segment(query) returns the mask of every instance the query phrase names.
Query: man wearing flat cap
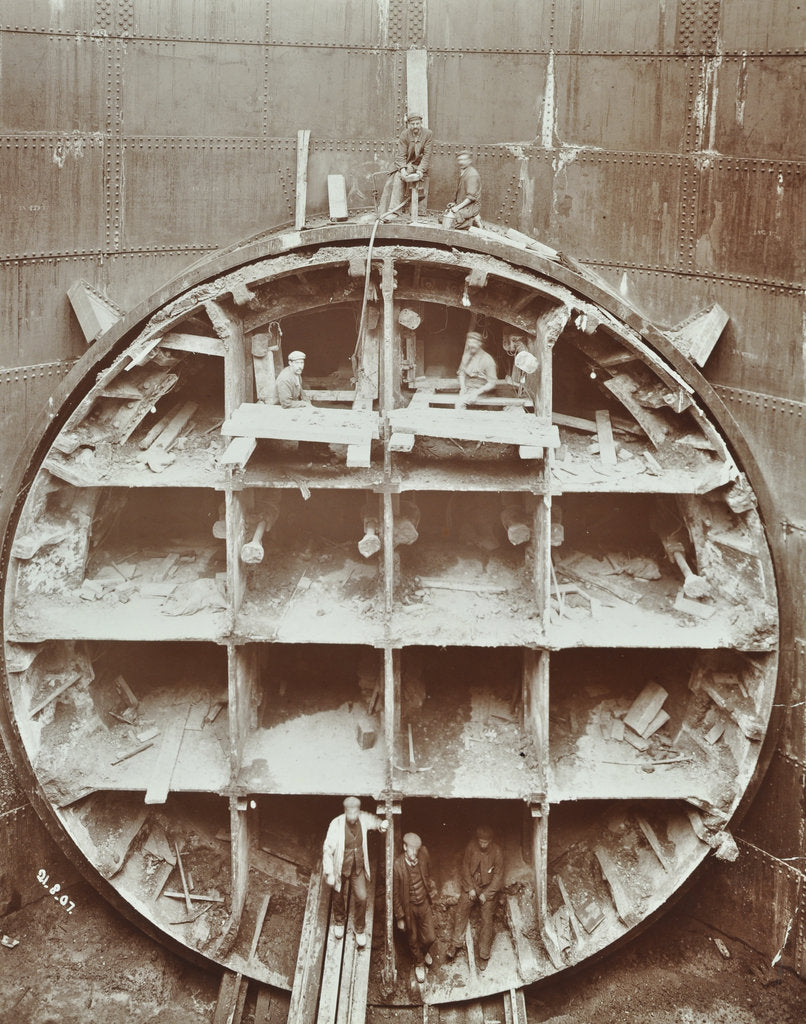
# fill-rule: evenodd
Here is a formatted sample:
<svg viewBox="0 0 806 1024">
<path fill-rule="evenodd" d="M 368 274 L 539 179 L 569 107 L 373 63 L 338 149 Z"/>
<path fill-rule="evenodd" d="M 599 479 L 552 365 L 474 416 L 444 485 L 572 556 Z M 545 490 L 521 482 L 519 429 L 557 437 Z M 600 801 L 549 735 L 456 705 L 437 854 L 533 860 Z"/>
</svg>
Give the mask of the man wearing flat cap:
<svg viewBox="0 0 806 1024">
<path fill-rule="evenodd" d="M 394 169 L 384 188 L 380 203 L 380 211 L 382 215 L 394 210 L 403 203 L 407 186 L 419 187 L 419 183 L 427 177 L 431 160 L 433 141 L 433 132 L 423 127 L 423 116 L 419 113 L 413 112 L 408 115 L 406 128 L 398 138 Z"/>
<path fill-rule="evenodd" d="M 462 408 L 470 402 L 495 388 L 497 384 L 497 368 L 494 358 L 484 349 L 482 336 L 480 332 L 472 330 L 467 333 L 464 352 L 457 373 L 460 395 L 456 403 L 456 408 Z"/>
<path fill-rule="evenodd" d="M 455 910 L 453 936 L 445 957 L 450 960 L 456 955 L 457 948 L 463 945 L 470 914 L 474 905 L 479 905 L 481 924 L 478 946 L 479 969 L 485 970 L 490 956 L 493 936 L 493 922 L 498 894 L 503 882 L 503 852 L 495 841 L 492 829 L 485 825 L 480 825 L 476 830 L 474 838 L 467 844 L 462 861 L 460 873 L 462 893 Z"/>
<path fill-rule="evenodd" d="M 366 945 L 366 932 L 367 880 L 370 876 L 367 842 L 367 832 L 372 830 L 387 831 L 388 821 L 362 810 L 360 800 L 356 797 L 346 797 L 343 803 L 344 812 L 332 820 L 328 828 L 323 847 L 323 871 L 327 884 L 333 889 L 332 902 L 334 921 L 333 933 L 336 939 L 344 938 L 346 915 L 344 892 L 348 882 L 351 886 L 354 903 L 354 923 L 357 947 L 362 950 Z"/>
<path fill-rule="evenodd" d="M 408 832 L 403 838 L 403 852 L 394 860 L 393 881 L 393 907 L 398 929 L 406 932 L 410 951 L 414 963 L 416 980 L 422 984 L 425 980 L 425 967 L 434 963 L 430 951 L 436 937 L 434 917 L 431 902 L 436 895 L 436 887 L 431 875 L 430 857 L 418 834 Z"/>
<path fill-rule="evenodd" d="M 276 401 L 281 407 L 285 409 L 312 405 L 302 389 L 302 374 L 305 362 L 305 352 L 296 350 L 291 352 L 288 358 L 288 364 L 278 375 L 275 383 Z"/>
</svg>

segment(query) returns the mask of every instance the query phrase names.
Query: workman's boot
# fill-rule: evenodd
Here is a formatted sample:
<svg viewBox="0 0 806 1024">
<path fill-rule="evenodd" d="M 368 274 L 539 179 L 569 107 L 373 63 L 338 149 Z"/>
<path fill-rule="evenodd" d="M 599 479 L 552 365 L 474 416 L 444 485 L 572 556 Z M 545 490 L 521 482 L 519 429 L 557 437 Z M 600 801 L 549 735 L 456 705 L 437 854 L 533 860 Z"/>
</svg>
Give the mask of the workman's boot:
<svg viewBox="0 0 806 1024">
<path fill-rule="evenodd" d="M 426 953 L 424 957 L 424 962 L 427 967 L 431 967 L 433 964 L 433 959 L 430 953 Z"/>
<path fill-rule="evenodd" d="M 336 924 L 333 928 L 333 932 L 335 939 L 339 940 L 343 938 L 345 933 L 345 926 L 341 924 Z"/>
<path fill-rule="evenodd" d="M 367 940 L 365 932 L 356 932 L 355 938 L 356 940 L 356 946 L 361 949 L 365 948 Z"/>
<path fill-rule="evenodd" d="M 417 965 L 415 968 L 415 976 L 418 983 L 423 984 L 425 981 L 426 976 L 425 971 L 425 967 L 422 965 Z"/>
</svg>

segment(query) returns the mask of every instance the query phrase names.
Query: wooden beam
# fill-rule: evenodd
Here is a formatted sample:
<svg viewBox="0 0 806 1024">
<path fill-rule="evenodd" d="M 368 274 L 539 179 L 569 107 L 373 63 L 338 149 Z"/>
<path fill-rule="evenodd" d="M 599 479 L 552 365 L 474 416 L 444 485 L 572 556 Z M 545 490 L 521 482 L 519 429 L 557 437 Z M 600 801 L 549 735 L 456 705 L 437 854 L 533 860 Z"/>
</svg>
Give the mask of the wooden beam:
<svg viewBox="0 0 806 1024">
<path fill-rule="evenodd" d="M 329 216 L 331 221 L 345 221 L 348 217 L 347 197 L 345 179 L 343 175 L 339 174 L 328 174 L 327 181 Z"/>
<path fill-rule="evenodd" d="M 509 926 L 518 961 L 518 968 L 522 981 L 527 984 L 538 976 L 538 963 L 536 955 L 526 934 L 527 929 L 523 919 L 522 911 L 515 895 L 508 895 L 506 909 Z"/>
<path fill-rule="evenodd" d="M 224 358 L 226 353 L 225 345 L 220 338 L 176 332 L 170 332 L 163 336 L 159 346 L 163 348 L 196 354 L 209 355 Z"/>
<path fill-rule="evenodd" d="M 164 804 L 169 793 L 171 780 L 180 749 L 189 712 L 189 706 L 177 706 L 177 715 L 170 723 L 163 734 L 162 741 L 145 796 L 144 803 L 149 804 Z"/>
<path fill-rule="evenodd" d="M 324 882 L 321 859 L 312 872 L 309 884 L 290 1002 L 288 1020 L 304 1024 L 312 1024 L 315 1020 L 325 946 L 330 891 Z"/>
<path fill-rule="evenodd" d="M 600 449 L 600 459 L 603 465 L 613 467 L 617 465 L 617 458 L 609 410 L 597 410 L 595 413 L 597 430 Z"/>
<path fill-rule="evenodd" d="M 236 466 L 241 469 L 244 469 L 249 459 L 254 452 L 257 446 L 257 442 L 255 438 L 251 437 L 236 437 L 230 443 L 221 457 L 220 461 L 223 465 Z"/>
<path fill-rule="evenodd" d="M 124 312 L 105 295 L 86 281 L 82 279 L 75 282 L 67 291 L 68 298 L 88 344 L 92 343 L 122 318 Z"/>
<path fill-rule="evenodd" d="M 307 191 L 308 159 L 310 136 L 311 132 L 307 128 L 297 131 L 297 158 L 296 181 L 295 224 L 295 229 L 299 230 L 304 227 L 306 219 Z"/>
<path fill-rule="evenodd" d="M 246 586 L 246 574 L 240 559 L 240 552 L 246 540 L 245 532 L 244 495 L 229 489 L 225 492 L 226 518 L 227 578 L 227 592 L 228 612 L 232 628 L 242 603 Z"/>
<path fill-rule="evenodd" d="M 407 114 L 416 113 L 421 115 L 423 119 L 423 127 L 428 129 L 428 92 L 427 67 L 428 51 L 423 48 L 409 48 L 406 52 Z"/>
<path fill-rule="evenodd" d="M 247 374 L 246 349 L 242 320 L 239 316 L 232 314 L 221 304 L 210 299 L 204 305 L 215 332 L 225 345 L 224 380 L 225 415 L 228 416 L 243 403 L 253 401 L 253 374 Z"/>
</svg>

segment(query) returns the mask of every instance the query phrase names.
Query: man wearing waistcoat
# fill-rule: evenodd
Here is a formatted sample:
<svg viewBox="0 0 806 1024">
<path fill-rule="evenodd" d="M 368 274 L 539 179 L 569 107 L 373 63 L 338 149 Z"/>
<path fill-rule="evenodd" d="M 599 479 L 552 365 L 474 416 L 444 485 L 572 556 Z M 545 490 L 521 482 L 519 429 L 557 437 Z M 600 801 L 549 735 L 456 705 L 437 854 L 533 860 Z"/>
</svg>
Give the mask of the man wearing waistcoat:
<svg viewBox="0 0 806 1024">
<path fill-rule="evenodd" d="M 423 127 L 421 114 L 413 113 L 408 116 L 408 127 L 399 135 L 395 160 L 396 170 L 392 172 L 384 188 L 380 203 L 380 214 L 384 215 L 394 210 L 403 203 L 407 184 L 418 188 L 420 182 L 428 176 L 433 144 L 433 132 Z"/>
<path fill-rule="evenodd" d="M 334 935 L 337 940 L 343 938 L 345 930 L 346 912 L 344 893 L 347 883 L 351 884 L 354 903 L 354 923 L 357 947 L 362 950 L 366 945 L 366 932 L 367 881 L 370 876 L 367 843 L 367 832 L 372 830 L 387 831 L 388 823 L 379 817 L 361 810 L 360 800 L 356 797 L 348 797 L 343 801 L 344 813 L 333 819 L 329 825 L 323 847 L 323 871 L 327 883 L 332 889 L 332 902 L 334 921 Z"/>
<path fill-rule="evenodd" d="M 425 980 L 425 968 L 433 963 L 430 949 L 435 940 L 435 924 L 431 901 L 436 895 L 436 886 L 431 876 L 430 856 L 420 837 L 414 833 L 407 833 L 403 838 L 403 853 L 395 859 L 393 873 L 394 886 L 393 890 L 394 914 L 398 929 L 406 932 L 410 951 L 414 962 L 417 981 L 422 984 Z"/>
</svg>

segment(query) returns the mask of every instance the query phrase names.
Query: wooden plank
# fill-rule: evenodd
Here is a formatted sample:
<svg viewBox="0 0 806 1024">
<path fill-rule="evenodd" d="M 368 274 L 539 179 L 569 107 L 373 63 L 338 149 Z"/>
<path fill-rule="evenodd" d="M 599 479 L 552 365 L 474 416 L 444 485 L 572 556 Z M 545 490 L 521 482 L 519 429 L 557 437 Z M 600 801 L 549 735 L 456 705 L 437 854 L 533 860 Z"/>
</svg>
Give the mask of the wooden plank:
<svg viewBox="0 0 806 1024">
<path fill-rule="evenodd" d="M 104 295 L 84 280 L 79 280 L 68 289 L 67 295 L 86 340 L 89 345 L 119 321 L 123 315 L 122 311 Z"/>
<path fill-rule="evenodd" d="M 347 196 L 345 179 L 342 174 L 328 174 L 327 181 L 329 216 L 331 221 L 342 221 L 347 220 L 348 216 Z"/>
<path fill-rule="evenodd" d="M 305 1024 L 312 1024 L 316 1017 L 317 999 L 324 955 L 330 891 L 323 880 L 321 859 L 313 870 L 309 884 L 289 1009 L 288 1020 Z"/>
<path fill-rule="evenodd" d="M 73 674 L 64 682 L 45 697 L 29 710 L 29 717 L 33 718 L 37 714 L 45 707 L 61 695 L 83 676 L 83 672 Z"/>
<path fill-rule="evenodd" d="M 597 410 L 595 413 L 597 430 L 600 449 L 600 459 L 603 465 L 612 467 L 617 465 L 617 458 L 610 415 L 608 410 Z"/>
<path fill-rule="evenodd" d="M 299 230 L 305 225 L 306 215 L 307 193 L 308 159 L 310 136 L 310 130 L 302 129 L 297 132 L 297 157 L 296 180 L 295 221 L 295 230 Z"/>
<path fill-rule="evenodd" d="M 257 438 L 316 441 L 325 443 L 362 444 L 368 439 L 379 438 L 379 418 L 376 412 L 369 410 L 349 410 L 309 407 L 283 409 L 278 406 L 269 406 L 257 403 L 243 403 L 222 425 L 222 433 L 229 437 L 247 436 Z"/>
<path fill-rule="evenodd" d="M 474 441 L 555 448 L 559 446 L 559 435 L 556 427 L 533 416 L 522 415 L 520 410 L 495 412 L 409 407 L 391 411 L 389 418 L 393 432 L 408 432 L 423 436 L 450 438 Z"/>
<path fill-rule="evenodd" d="M 178 332 L 168 332 L 162 339 L 160 343 L 161 347 L 173 350 L 205 355 L 210 355 L 223 358 L 226 353 L 225 344 L 217 337 L 203 336 Z"/>
<path fill-rule="evenodd" d="M 254 452 L 257 446 L 257 442 L 254 437 L 237 437 L 232 440 L 223 454 L 220 458 L 220 462 L 225 465 L 237 466 L 241 469 L 244 469 L 249 459 Z"/>
<path fill-rule="evenodd" d="M 423 119 L 423 127 L 428 129 L 428 93 L 427 64 L 428 50 L 420 48 L 411 48 L 406 51 L 406 64 L 407 114 L 420 114 Z"/>
<path fill-rule="evenodd" d="M 664 851 L 657 836 L 648 821 L 642 815 L 636 815 L 636 819 L 650 847 L 665 871 L 670 871 L 671 863 Z"/>
<path fill-rule="evenodd" d="M 634 926 L 641 919 L 641 915 L 634 908 L 631 902 L 627 886 L 622 881 L 617 863 L 603 847 L 597 846 L 594 852 L 601 869 L 603 876 L 608 885 L 618 915 L 622 922 L 629 928 Z"/>
<path fill-rule="evenodd" d="M 523 981 L 528 982 L 534 980 L 538 974 L 538 961 L 526 934 L 526 930 L 521 909 L 514 895 L 507 895 L 507 917 L 517 956 L 519 972 Z"/>
<path fill-rule="evenodd" d="M 466 928 L 465 939 L 470 977 L 474 985 L 478 983 L 479 977 L 476 963 L 474 939 L 471 924 L 469 920 Z"/>
<path fill-rule="evenodd" d="M 250 962 L 255 958 L 260 937 L 265 921 L 267 915 L 270 902 L 271 894 L 267 893 L 263 897 L 259 905 L 256 920 L 255 927 L 247 961 Z"/>
<path fill-rule="evenodd" d="M 400 452 L 407 453 L 412 451 L 416 439 L 413 433 L 394 432 L 391 436 L 388 449 L 392 452 Z"/>
<path fill-rule="evenodd" d="M 624 723 L 640 735 L 644 733 L 662 707 L 668 696 L 668 691 L 654 681 L 647 684 L 633 702 L 624 719 Z"/>
<path fill-rule="evenodd" d="M 337 939 L 332 928 L 327 931 L 324 961 L 319 996 L 319 1004 L 316 1019 L 316 1024 L 335 1024 L 338 1002 L 343 959 L 346 943 L 345 938 Z M 349 884 L 346 880 L 342 880 L 345 903 L 349 898 Z"/>
<path fill-rule="evenodd" d="M 270 1017 L 272 1001 L 272 994 L 271 989 L 266 986 L 261 986 L 257 993 L 254 1017 L 254 1024 L 270 1024 Z"/>
<path fill-rule="evenodd" d="M 364 1024 L 366 1018 L 367 1000 L 370 969 L 375 902 L 376 863 L 373 857 L 370 866 L 370 877 L 367 882 L 366 936 L 368 945 L 363 949 L 359 949 L 355 943 L 354 924 L 354 909 L 351 904 L 348 926 L 345 936 L 345 947 L 336 1020 L 336 1024 Z"/>
<path fill-rule="evenodd" d="M 369 438 L 361 444 L 354 444 L 348 445 L 346 457 L 346 466 L 352 468 L 369 468 L 371 464 L 371 442 Z"/>
<path fill-rule="evenodd" d="M 721 306 L 715 304 L 700 312 L 678 327 L 667 332 L 671 342 L 686 356 L 702 368 L 721 337 L 730 317 Z"/>
<path fill-rule="evenodd" d="M 236 1006 L 241 986 L 242 975 L 227 971 L 223 971 L 212 1024 L 232 1024 Z"/>
<path fill-rule="evenodd" d="M 163 735 L 162 741 L 145 796 L 144 803 L 149 804 L 164 804 L 170 790 L 171 779 L 178 756 L 190 707 L 185 707 L 183 711 L 179 708 L 177 717 L 171 721 Z"/>
<path fill-rule="evenodd" d="M 644 408 L 634 397 L 634 393 L 640 387 L 629 374 L 619 374 L 608 380 L 603 381 L 604 385 L 625 407 L 629 411 L 655 447 L 662 445 L 668 436 L 670 429 L 662 415 L 649 409 Z"/>
</svg>

